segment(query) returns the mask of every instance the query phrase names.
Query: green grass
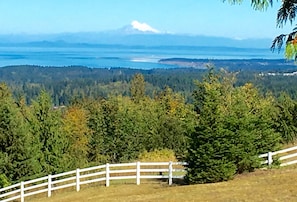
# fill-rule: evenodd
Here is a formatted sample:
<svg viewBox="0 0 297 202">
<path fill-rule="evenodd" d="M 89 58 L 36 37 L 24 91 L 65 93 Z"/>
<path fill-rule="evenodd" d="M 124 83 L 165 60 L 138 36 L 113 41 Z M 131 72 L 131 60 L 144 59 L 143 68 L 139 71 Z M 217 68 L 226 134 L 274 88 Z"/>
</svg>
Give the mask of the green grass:
<svg viewBox="0 0 297 202">
<path fill-rule="evenodd" d="M 232 181 L 218 183 L 194 185 L 175 185 L 170 187 L 164 182 L 155 180 L 153 181 L 145 181 L 139 186 L 132 184 L 134 181 L 128 181 L 127 184 L 112 182 L 110 187 L 99 186 L 89 187 L 83 187 L 79 193 L 72 190 L 62 190 L 58 192 L 54 192 L 52 198 L 47 198 L 43 196 L 25 201 L 40 202 L 75 202 L 88 201 L 92 202 L 103 201 L 119 201 L 123 202 L 128 201 L 183 201 L 213 201 L 217 202 L 224 201 L 291 201 L 297 201 L 297 179 L 296 181 L 297 171 L 296 167 L 292 167 L 288 168 L 285 168 L 269 170 L 259 170 L 253 173 L 244 174 L 237 176 Z"/>
</svg>

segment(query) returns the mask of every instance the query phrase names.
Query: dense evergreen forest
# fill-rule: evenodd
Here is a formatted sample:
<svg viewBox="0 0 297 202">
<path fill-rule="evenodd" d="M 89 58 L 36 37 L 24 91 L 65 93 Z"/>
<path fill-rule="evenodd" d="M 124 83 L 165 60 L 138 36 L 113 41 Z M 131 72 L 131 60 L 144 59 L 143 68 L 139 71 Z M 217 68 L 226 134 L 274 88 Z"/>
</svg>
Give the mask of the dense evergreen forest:
<svg viewBox="0 0 297 202">
<path fill-rule="evenodd" d="M 200 183 L 221 181 L 231 179 L 234 174 L 253 170 L 259 167 L 258 154 L 280 148 L 280 144 L 294 141 L 297 135 L 297 123 L 295 119 L 297 112 L 295 76 L 270 76 L 258 71 L 238 71 L 230 72 L 209 66 L 208 69 L 183 68 L 169 69 L 143 70 L 117 68 L 103 69 L 95 69 L 84 67 L 58 67 L 16 66 L 0 68 L 0 78 L 3 82 L 0 87 L 0 186 L 4 186 L 27 179 L 103 163 L 125 162 L 134 161 L 157 151 L 161 159 L 169 153 L 179 160 L 186 160 L 189 164 L 186 179 L 189 183 Z"/>
<path fill-rule="evenodd" d="M 180 92 L 190 100 L 191 93 L 195 87 L 193 80 L 201 79 L 205 70 L 189 69 L 183 69 L 179 68 L 173 69 L 159 69 L 145 70 L 122 68 L 98 68 L 76 67 L 72 66 L 68 67 L 52 67 L 30 66 L 10 66 L 0 68 L 0 81 L 4 82 L 10 86 L 15 96 L 25 95 L 27 103 L 30 103 L 32 98 L 36 98 L 42 89 L 46 90 L 52 97 L 55 105 L 68 105 L 73 99 L 106 97 L 111 94 L 116 95 L 129 95 L 129 83 L 132 77 L 137 73 L 144 75 L 146 83 L 146 94 L 152 97 L 168 86 L 176 92 Z"/>
<path fill-rule="evenodd" d="M 53 100 L 54 105 L 58 106 L 67 105 L 76 99 L 87 98 L 105 98 L 109 95 L 130 95 L 129 88 L 129 83 L 135 74 L 139 73 L 144 76 L 146 84 L 146 95 L 153 97 L 167 87 L 170 87 L 174 92 L 178 92 L 185 97 L 187 103 L 193 103 L 192 93 L 196 87 L 195 80 L 201 80 L 207 71 L 206 67 L 209 63 L 209 60 L 194 60 L 200 64 L 204 64 L 203 68 L 182 68 L 160 69 L 153 69 L 147 70 L 124 68 L 91 68 L 78 66 L 60 67 L 54 67 L 32 66 L 25 65 L 21 66 L 9 66 L 0 68 L 0 82 L 4 82 L 9 86 L 16 97 L 25 96 L 26 102 L 30 104 L 32 99 L 36 98 L 41 90 L 45 90 L 49 93 Z M 273 76 L 264 74 L 270 72 L 292 72 L 297 71 L 296 65 L 279 60 L 214 60 L 213 62 L 218 69 L 223 68 L 237 73 L 237 79 L 235 85 L 239 86 L 249 82 L 253 83 L 263 93 L 270 92 L 277 96 L 282 92 L 287 92 L 292 98 L 297 99 L 297 83 L 296 76 L 289 76 L 277 75 Z"/>
</svg>

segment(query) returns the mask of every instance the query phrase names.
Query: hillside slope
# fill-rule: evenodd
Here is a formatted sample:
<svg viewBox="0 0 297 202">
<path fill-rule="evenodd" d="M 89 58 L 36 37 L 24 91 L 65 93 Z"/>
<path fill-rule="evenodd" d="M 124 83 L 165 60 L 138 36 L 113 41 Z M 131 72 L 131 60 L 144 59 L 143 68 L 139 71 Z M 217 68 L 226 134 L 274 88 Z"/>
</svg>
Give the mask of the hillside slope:
<svg viewBox="0 0 297 202">
<path fill-rule="evenodd" d="M 259 170 L 253 173 L 245 174 L 238 176 L 233 180 L 226 182 L 210 184 L 186 186 L 175 186 L 169 187 L 163 183 L 153 183 L 155 184 L 144 183 L 139 186 L 132 184 L 111 184 L 111 187 L 107 188 L 103 186 L 89 188 L 85 188 L 79 192 L 70 191 L 56 194 L 51 198 L 43 198 L 32 200 L 34 202 L 38 202 L 42 201 L 47 202 L 58 202 L 101 201 L 182 201 L 214 201 L 218 202 L 222 201 L 297 201 L 297 194 L 296 190 L 297 182 L 294 177 L 297 175 L 297 169 L 290 167 L 292 168 L 286 168 L 271 170 Z"/>
</svg>

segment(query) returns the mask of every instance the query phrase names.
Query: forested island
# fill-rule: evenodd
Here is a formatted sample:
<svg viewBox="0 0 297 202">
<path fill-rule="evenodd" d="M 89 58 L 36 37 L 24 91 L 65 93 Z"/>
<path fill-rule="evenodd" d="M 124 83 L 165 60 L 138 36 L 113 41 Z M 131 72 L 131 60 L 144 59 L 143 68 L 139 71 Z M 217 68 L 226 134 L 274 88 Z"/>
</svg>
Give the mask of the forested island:
<svg viewBox="0 0 297 202">
<path fill-rule="evenodd" d="M 206 69 L 207 65 L 212 64 L 217 67 L 222 67 L 229 70 L 230 71 L 238 70 L 245 71 L 251 71 L 249 70 L 258 71 L 268 71 L 266 70 L 275 71 L 280 71 L 280 72 L 288 70 L 296 69 L 296 66 L 294 62 L 283 59 L 202 59 L 180 58 L 164 58 L 166 59 L 161 59 L 160 58 L 159 63 L 179 66 L 182 67 L 187 67 L 201 69 Z"/>
</svg>

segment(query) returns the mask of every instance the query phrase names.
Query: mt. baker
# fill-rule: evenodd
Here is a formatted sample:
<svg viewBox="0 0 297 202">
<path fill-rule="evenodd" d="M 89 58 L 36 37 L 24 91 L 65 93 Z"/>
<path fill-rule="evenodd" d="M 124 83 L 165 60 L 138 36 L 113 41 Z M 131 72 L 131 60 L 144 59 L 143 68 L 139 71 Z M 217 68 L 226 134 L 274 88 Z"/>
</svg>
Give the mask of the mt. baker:
<svg viewBox="0 0 297 202">
<path fill-rule="evenodd" d="M 271 44 L 271 39 L 246 39 L 240 40 L 224 37 L 220 37 L 196 35 L 189 35 L 171 34 L 158 30 L 147 24 L 135 20 L 119 29 L 101 32 L 87 32 L 71 33 L 49 34 L 43 34 L 39 35 L 29 34 L 0 35 L 1 45 L 20 44 L 34 43 L 35 45 L 46 46 L 50 45 L 53 46 L 61 44 L 90 44 L 92 45 L 97 44 L 135 46 L 194 46 L 217 47 L 226 47 L 249 48 L 269 48 Z"/>
<path fill-rule="evenodd" d="M 162 32 L 158 30 L 145 23 L 142 23 L 136 20 L 133 20 L 130 25 L 125 26 L 122 28 L 117 31 L 119 31 L 123 33 L 130 34 L 138 34 L 142 33 L 149 34 L 158 34 Z"/>
</svg>

